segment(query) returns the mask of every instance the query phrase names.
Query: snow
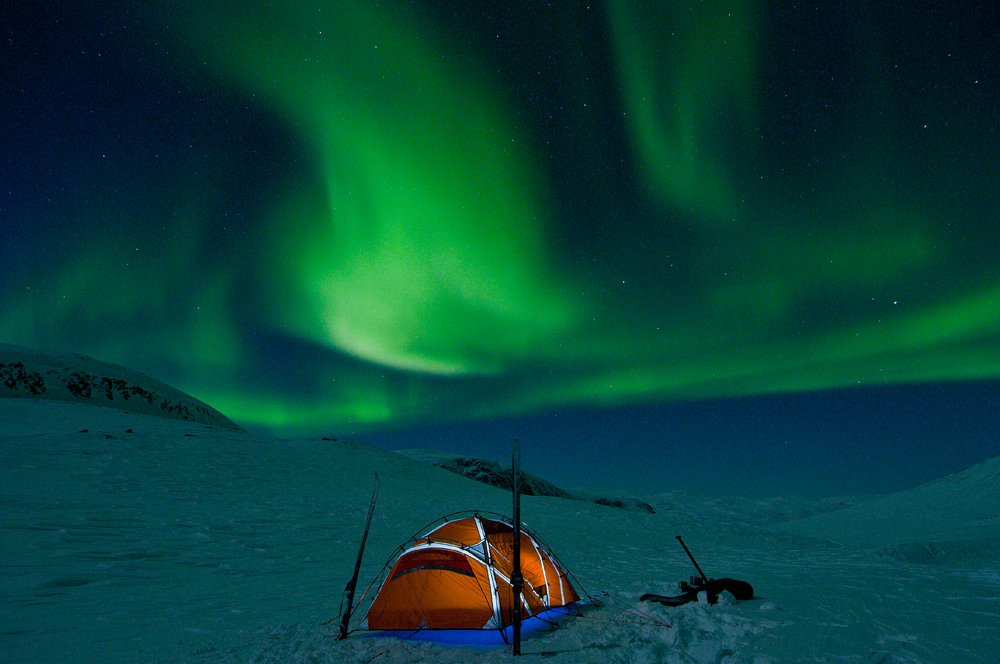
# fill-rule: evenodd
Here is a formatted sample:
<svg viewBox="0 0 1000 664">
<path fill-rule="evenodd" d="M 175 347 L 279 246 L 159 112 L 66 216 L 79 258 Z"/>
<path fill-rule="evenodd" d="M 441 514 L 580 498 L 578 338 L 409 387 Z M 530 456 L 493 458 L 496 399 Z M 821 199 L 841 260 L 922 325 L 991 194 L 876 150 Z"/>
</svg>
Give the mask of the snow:
<svg viewBox="0 0 1000 664">
<path fill-rule="evenodd" d="M 788 530 L 818 536 L 828 533 L 830 538 L 840 543 L 881 548 L 887 553 L 904 556 L 923 556 L 929 563 L 932 558 L 943 557 L 954 563 L 955 559 L 983 556 L 988 560 L 1000 559 L 1000 457 L 994 458 L 915 489 L 840 511 L 817 516 L 789 526 Z"/>
<path fill-rule="evenodd" d="M 237 429 L 236 425 L 214 408 L 188 395 L 145 375 L 120 366 L 75 354 L 44 351 L 14 345 L 0 344 L 0 397 L 25 398 L 39 398 L 100 405 L 130 411 Z"/>
<path fill-rule="evenodd" d="M 385 450 L 342 440 L 278 440 L 237 430 L 79 403 L 20 398 L 0 400 L 0 662 L 214 662 L 507 662 L 512 656 L 506 649 L 483 650 L 365 637 L 358 631 L 345 641 L 333 640 L 343 588 L 352 569 L 376 471 L 382 481 L 363 565 L 359 594 L 402 542 L 442 515 L 471 508 L 510 514 L 509 493 Z M 996 662 L 1000 651 L 1000 555 L 997 540 L 997 460 L 911 491 L 873 500 L 719 500 L 674 494 L 644 498 L 658 510 L 655 515 L 554 497 L 523 497 L 521 518 L 551 546 L 588 593 L 604 603 L 552 632 L 525 641 L 524 662 L 645 662 L 755 664 L 787 662 L 900 663 Z M 695 571 L 673 536 L 681 534 L 709 576 L 748 579 L 755 587 L 757 599 L 670 607 L 637 601 L 642 593 L 672 594 Z M 938 553 L 919 557 L 921 546 Z"/>
<path fill-rule="evenodd" d="M 509 491 L 513 491 L 512 470 L 511 464 L 485 459 L 432 450 L 412 449 L 403 449 L 396 452 L 411 459 L 451 471 L 467 478 Z M 615 496 L 575 490 L 571 491 L 556 486 L 544 479 L 521 470 L 520 486 L 522 495 L 533 496 L 548 496 L 586 501 L 604 505 L 655 513 L 655 509 L 644 501 L 628 496 Z"/>
</svg>

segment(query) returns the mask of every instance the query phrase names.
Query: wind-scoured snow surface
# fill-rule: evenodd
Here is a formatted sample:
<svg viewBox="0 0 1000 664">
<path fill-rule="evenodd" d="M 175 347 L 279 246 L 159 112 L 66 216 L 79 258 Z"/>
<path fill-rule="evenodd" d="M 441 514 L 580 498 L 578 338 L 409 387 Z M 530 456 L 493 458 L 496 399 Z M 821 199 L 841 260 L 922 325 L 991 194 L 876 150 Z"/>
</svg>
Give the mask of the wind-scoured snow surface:
<svg viewBox="0 0 1000 664">
<path fill-rule="evenodd" d="M 267 439 L 240 431 L 80 404 L 29 399 L 0 399 L 0 661 L 8 663 L 210 662 L 214 663 L 415 662 L 507 662 L 512 656 L 507 649 L 478 650 L 364 637 L 359 631 L 343 642 L 332 639 L 344 586 L 352 570 L 376 471 L 382 482 L 361 573 L 361 593 L 397 547 L 432 520 L 458 510 L 479 509 L 510 514 L 509 493 L 383 450 L 345 441 Z M 781 662 L 906 663 L 996 662 L 1000 651 L 1000 557 L 992 543 L 998 521 L 997 504 L 980 498 L 998 493 L 996 462 L 919 489 L 872 502 L 704 500 L 677 494 L 650 498 L 657 515 L 553 497 L 524 497 L 521 515 L 574 573 L 583 590 L 605 602 L 552 632 L 524 641 L 522 661 L 554 663 L 776 663 Z M 637 601 L 642 592 L 669 594 L 694 571 L 674 537 L 682 534 L 708 575 L 750 580 L 759 597 L 751 601 L 669 608 Z M 950 542 L 928 557 L 911 555 L 922 543 Z M 886 524 L 904 521 L 896 541 Z M 825 511 L 802 522 L 779 523 Z"/>
</svg>

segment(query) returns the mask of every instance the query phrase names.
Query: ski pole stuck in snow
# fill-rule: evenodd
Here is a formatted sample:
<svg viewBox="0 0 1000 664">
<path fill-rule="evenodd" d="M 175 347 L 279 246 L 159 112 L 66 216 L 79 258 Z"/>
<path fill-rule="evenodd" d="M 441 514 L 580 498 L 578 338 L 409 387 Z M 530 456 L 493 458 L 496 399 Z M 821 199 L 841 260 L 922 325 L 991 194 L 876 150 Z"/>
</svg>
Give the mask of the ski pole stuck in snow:
<svg viewBox="0 0 1000 664">
<path fill-rule="evenodd" d="M 678 583 L 682 594 L 674 596 L 667 596 L 647 593 L 640 596 L 640 601 L 653 601 L 669 606 L 677 606 L 694 601 L 700 601 L 700 595 L 704 592 L 704 600 L 709 604 L 715 604 L 720 594 L 725 591 L 730 592 L 736 600 L 748 600 L 753 598 L 754 592 L 752 585 L 745 581 L 729 578 L 712 579 L 708 578 L 679 534 L 676 537 L 698 572 L 698 577 L 691 576 L 690 582 L 682 582 Z"/>
</svg>

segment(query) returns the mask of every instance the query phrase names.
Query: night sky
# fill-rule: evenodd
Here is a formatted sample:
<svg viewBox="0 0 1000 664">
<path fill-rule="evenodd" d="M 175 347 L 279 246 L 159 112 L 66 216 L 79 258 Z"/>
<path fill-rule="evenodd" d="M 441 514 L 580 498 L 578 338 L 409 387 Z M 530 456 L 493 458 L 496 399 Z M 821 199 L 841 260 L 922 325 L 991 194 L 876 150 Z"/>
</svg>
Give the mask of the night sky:
<svg viewBox="0 0 1000 664">
<path fill-rule="evenodd" d="M 749 492 L 881 492 L 911 486 L 1000 452 L 1000 11 L 996 2 L 643 2 L 309 1 L 27 2 L 0 10 L 4 38 L 0 120 L 0 342 L 77 352 L 140 370 L 207 401 L 244 426 L 286 435 L 350 436 L 392 447 L 436 447 L 506 458 L 512 437 L 524 440 L 528 467 L 563 485 Z"/>
</svg>

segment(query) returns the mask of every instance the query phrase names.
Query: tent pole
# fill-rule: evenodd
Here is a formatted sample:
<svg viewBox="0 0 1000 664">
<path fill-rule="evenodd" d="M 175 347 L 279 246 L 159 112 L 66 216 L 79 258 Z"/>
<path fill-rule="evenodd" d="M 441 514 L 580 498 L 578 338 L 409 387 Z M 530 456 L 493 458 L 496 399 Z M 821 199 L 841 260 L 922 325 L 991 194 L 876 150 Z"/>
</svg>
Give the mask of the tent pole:
<svg viewBox="0 0 1000 664">
<path fill-rule="evenodd" d="M 513 613 L 513 655 L 518 657 L 521 653 L 521 624 L 522 620 L 521 597 L 523 586 L 523 578 L 521 573 L 520 556 L 521 523 L 520 516 L 520 445 L 519 440 L 515 439 L 514 444 L 512 470 L 513 512 L 513 567 L 511 580 L 513 595 L 512 601 Z"/>
</svg>

